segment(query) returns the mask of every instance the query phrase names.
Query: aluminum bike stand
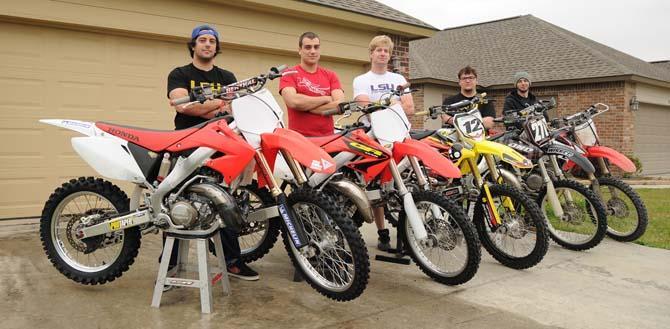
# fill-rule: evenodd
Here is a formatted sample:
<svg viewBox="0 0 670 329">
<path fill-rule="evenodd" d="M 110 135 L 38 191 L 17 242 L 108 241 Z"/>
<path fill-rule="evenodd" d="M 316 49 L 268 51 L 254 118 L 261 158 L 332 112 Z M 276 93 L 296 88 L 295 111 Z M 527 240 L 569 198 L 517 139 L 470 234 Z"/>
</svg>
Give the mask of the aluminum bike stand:
<svg viewBox="0 0 670 329">
<path fill-rule="evenodd" d="M 411 265 L 411 260 L 405 256 L 407 256 L 404 246 L 403 241 L 404 230 L 397 229 L 396 244 L 396 248 L 389 248 L 386 252 L 390 254 L 394 254 L 394 256 L 376 255 L 374 260 L 393 263 L 405 265 Z"/>
<path fill-rule="evenodd" d="M 230 285 L 220 235 L 218 231 L 211 238 L 214 244 L 218 264 L 218 268 L 212 267 L 208 262 L 208 239 L 204 238 L 181 238 L 168 235 L 165 242 L 154 290 L 151 307 L 159 308 L 164 286 L 174 286 L 200 289 L 201 309 L 202 313 L 212 313 L 212 286 L 221 281 L 224 295 L 230 295 Z M 190 240 L 195 240 L 197 249 L 197 266 L 198 280 L 177 277 L 182 273 L 187 271 L 189 244 Z M 177 264 L 168 274 L 168 266 L 175 239 L 180 239 Z"/>
</svg>

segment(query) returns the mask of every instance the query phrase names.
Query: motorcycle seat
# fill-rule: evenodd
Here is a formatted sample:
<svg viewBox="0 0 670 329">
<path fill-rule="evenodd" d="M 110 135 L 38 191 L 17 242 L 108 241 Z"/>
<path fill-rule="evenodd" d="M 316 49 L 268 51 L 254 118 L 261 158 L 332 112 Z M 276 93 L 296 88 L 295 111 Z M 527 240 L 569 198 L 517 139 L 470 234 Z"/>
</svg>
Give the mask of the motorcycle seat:
<svg viewBox="0 0 670 329">
<path fill-rule="evenodd" d="M 420 140 L 432 135 L 433 134 L 435 133 L 435 130 L 417 130 L 415 131 L 410 131 L 410 137 L 415 140 Z"/>
<path fill-rule="evenodd" d="M 189 128 L 180 130 L 159 130 L 136 127 L 116 124 L 105 122 L 96 122 L 96 126 L 102 130 L 117 137 L 133 143 L 155 152 L 162 151 L 170 146 L 197 131 L 210 121 Z"/>
</svg>

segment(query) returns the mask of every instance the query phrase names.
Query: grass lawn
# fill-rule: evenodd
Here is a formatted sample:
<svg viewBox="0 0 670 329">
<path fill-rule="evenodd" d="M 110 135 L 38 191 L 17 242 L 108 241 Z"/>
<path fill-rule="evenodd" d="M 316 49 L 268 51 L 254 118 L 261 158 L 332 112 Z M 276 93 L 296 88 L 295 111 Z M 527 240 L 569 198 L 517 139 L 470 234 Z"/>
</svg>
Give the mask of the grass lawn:
<svg viewBox="0 0 670 329">
<path fill-rule="evenodd" d="M 640 195 L 647 208 L 649 221 L 647 229 L 644 235 L 635 242 L 642 245 L 659 248 L 670 249 L 670 204 L 669 199 L 670 193 L 670 189 L 635 189 Z"/>
</svg>

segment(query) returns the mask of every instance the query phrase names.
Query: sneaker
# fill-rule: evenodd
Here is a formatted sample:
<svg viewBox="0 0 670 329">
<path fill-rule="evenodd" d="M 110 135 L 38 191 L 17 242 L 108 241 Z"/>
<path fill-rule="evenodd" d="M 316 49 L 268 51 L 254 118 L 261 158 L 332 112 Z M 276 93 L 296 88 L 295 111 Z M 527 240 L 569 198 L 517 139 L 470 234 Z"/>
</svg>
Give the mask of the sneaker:
<svg viewBox="0 0 670 329">
<path fill-rule="evenodd" d="M 382 251 L 387 251 L 391 248 L 390 243 L 390 234 L 388 229 L 381 229 L 383 230 L 378 230 L 378 243 L 377 248 Z"/>
<path fill-rule="evenodd" d="M 227 272 L 229 276 L 237 278 L 248 281 L 254 281 L 259 280 L 259 274 L 252 269 L 243 262 L 239 262 L 233 265 L 232 265 L 227 268 Z"/>
</svg>

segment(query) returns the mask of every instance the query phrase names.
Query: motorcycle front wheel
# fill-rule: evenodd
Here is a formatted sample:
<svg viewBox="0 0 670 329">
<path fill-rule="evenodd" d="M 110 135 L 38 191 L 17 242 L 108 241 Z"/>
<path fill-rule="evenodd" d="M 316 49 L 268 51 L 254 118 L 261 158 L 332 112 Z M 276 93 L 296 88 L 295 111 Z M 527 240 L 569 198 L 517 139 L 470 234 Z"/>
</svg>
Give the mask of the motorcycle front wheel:
<svg viewBox="0 0 670 329">
<path fill-rule="evenodd" d="M 484 202 L 485 196 L 480 196 L 476 202 L 473 217 L 474 222 L 480 236 L 480 240 L 485 249 L 498 261 L 508 267 L 516 269 L 526 269 L 538 264 L 544 257 L 548 249 L 548 234 L 544 217 L 536 203 L 530 198 L 517 189 L 509 185 L 491 184 L 489 186 L 492 202 Z M 497 225 L 493 225 L 492 217 L 493 207 L 495 208 L 499 215 L 501 223 Z M 511 204 L 513 209 L 507 208 Z"/>
<path fill-rule="evenodd" d="M 558 244 L 568 249 L 579 251 L 590 249 L 599 244 L 605 236 L 607 228 L 607 217 L 601 201 L 596 194 L 585 186 L 573 180 L 559 180 L 552 182 L 564 215 L 560 218 L 554 215 L 554 211 L 549 201 L 546 187 L 540 191 L 537 199 L 543 213 L 546 217 L 547 225 L 551 238 Z"/>
<path fill-rule="evenodd" d="M 428 235 L 428 245 L 421 245 L 414 236 L 414 232 L 404 211 L 399 212 L 399 229 L 404 230 L 404 242 L 413 260 L 424 273 L 436 281 L 448 285 L 455 285 L 462 284 L 473 278 L 477 271 L 480 263 L 481 257 L 480 243 L 474 228 L 459 205 L 446 199 L 440 194 L 429 191 L 417 191 L 412 194 L 417 209 Z"/>
<path fill-rule="evenodd" d="M 369 259 L 365 243 L 360 233 L 351 219 L 346 217 L 341 208 L 337 206 L 333 200 L 325 194 L 309 188 L 299 188 L 291 193 L 287 199 L 288 205 L 293 211 L 297 224 L 302 226 L 309 240 L 309 246 L 302 248 L 311 248 L 315 251 L 313 255 L 304 254 L 296 248 L 284 228 L 281 233 L 285 246 L 293 264 L 300 274 L 313 288 L 326 297 L 339 301 L 350 301 L 361 295 L 367 285 L 369 274 Z"/>
</svg>

